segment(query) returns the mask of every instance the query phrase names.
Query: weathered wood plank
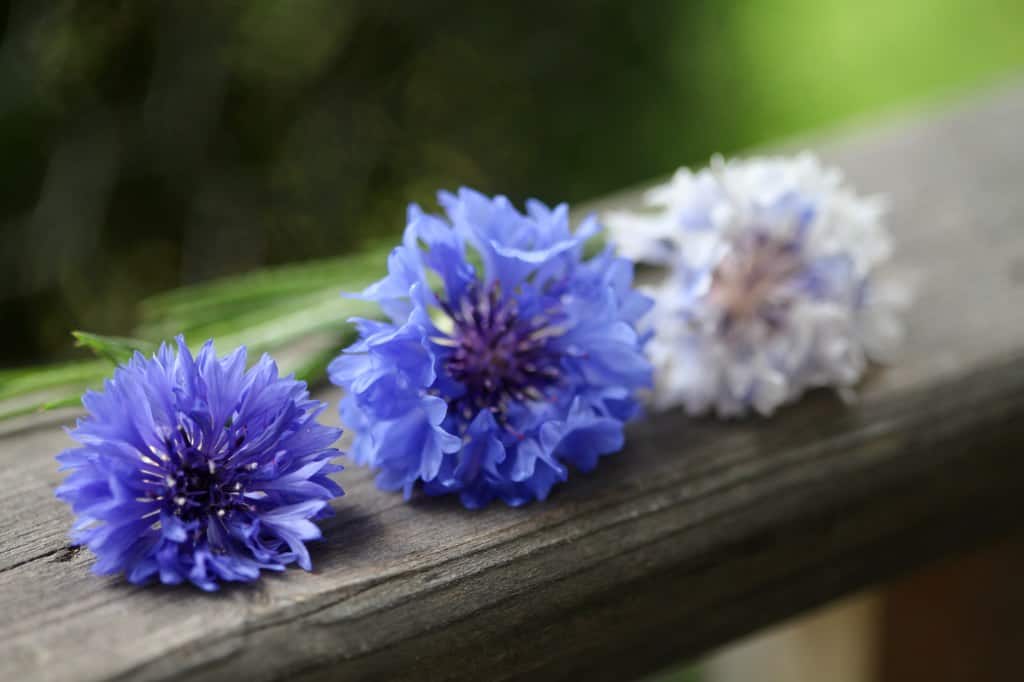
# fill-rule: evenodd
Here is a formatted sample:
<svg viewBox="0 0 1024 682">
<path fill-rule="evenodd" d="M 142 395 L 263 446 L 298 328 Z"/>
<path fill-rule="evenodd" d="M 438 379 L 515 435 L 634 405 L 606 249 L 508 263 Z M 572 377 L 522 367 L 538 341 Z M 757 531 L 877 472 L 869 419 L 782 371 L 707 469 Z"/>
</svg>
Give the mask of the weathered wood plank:
<svg viewBox="0 0 1024 682">
<path fill-rule="evenodd" d="M 1024 142 L 1017 129 L 1024 116 L 1024 86 L 948 111 L 816 147 L 826 159 L 841 164 L 859 189 L 889 194 L 901 264 L 923 270 L 926 281 L 912 314 L 910 348 L 899 365 L 876 373 L 864 384 L 859 403 L 847 407 L 823 392 L 773 418 L 724 424 L 667 414 L 632 428 L 630 446 L 591 476 L 577 475 L 542 506 L 469 512 L 446 500 L 413 501 L 375 491 L 367 473 L 353 468 L 340 476 L 349 495 L 337 503 L 338 517 L 325 523 L 326 540 L 314 550 L 315 574 L 296 571 L 209 597 L 188 588 L 139 588 L 89 574 L 90 556 L 65 545 L 70 513 L 51 496 L 59 480 L 52 458 L 68 441 L 54 425 L 20 430 L 0 438 L 0 679 L 50 680 L 279 679 L 551 679 L 585 674 L 594 679 L 622 679 L 696 653 L 788 615 L 1020 526 L 1024 483 L 1024 195 Z"/>
</svg>

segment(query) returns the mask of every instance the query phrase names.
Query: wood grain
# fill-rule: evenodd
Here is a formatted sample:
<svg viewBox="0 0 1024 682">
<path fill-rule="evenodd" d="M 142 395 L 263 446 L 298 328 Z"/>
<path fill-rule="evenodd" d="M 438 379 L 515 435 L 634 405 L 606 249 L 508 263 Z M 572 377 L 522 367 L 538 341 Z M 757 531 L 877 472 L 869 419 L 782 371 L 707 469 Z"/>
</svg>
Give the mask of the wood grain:
<svg viewBox="0 0 1024 682">
<path fill-rule="evenodd" d="M 925 275 L 919 302 L 911 313 L 909 350 L 896 366 L 872 373 L 855 405 L 843 405 L 829 393 L 816 393 L 772 419 L 722 423 L 665 414 L 632 428 L 629 446 L 590 476 L 576 475 L 546 503 L 515 511 L 500 507 L 469 513 L 450 500 L 416 499 L 411 503 L 375 490 L 366 472 L 353 468 L 340 475 L 347 492 L 314 552 L 315 573 L 293 571 L 211 596 L 188 588 L 138 587 L 90 574 L 91 555 L 65 544 L 71 514 L 52 495 L 60 478 L 52 457 L 69 442 L 53 422 L 22 425 L 0 438 L 0 680 L 335 679 L 403 680 L 626 679 L 708 649 L 761 626 L 1021 527 L 1024 486 L 1024 174 L 1024 85 L 942 112 L 924 115 L 814 146 L 827 160 L 841 164 L 859 190 L 888 194 L 900 263 Z M 624 205 L 636 195 L 626 194 L 602 205 Z"/>
</svg>

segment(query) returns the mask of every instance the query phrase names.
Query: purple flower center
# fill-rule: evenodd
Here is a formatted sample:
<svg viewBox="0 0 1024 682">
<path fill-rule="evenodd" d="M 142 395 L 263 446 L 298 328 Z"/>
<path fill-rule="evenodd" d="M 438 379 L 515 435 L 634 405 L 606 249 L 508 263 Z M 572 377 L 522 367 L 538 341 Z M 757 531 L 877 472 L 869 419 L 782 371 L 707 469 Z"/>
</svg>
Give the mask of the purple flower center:
<svg viewBox="0 0 1024 682">
<path fill-rule="evenodd" d="M 551 351 L 550 340 L 562 333 L 555 309 L 526 316 L 520 314 L 519 305 L 514 297 L 503 295 L 496 281 L 486 289 L 477 284 L 472 285 L 459 300 L 457 306 L 442 302 L 442 308 L 452 321 L 454 327 L 441 344 L 452 349 L 445 362 L 446 374 L 465 388 L 465 393 L 455 400 L 455 411 L 468 422 L 479 410 L 488 409 L 500 418 L 504 416 L 510 401 L 544 400 L 547 390 L 560 379 L 559 354 Z"/>
<path fill-rule="evenodd" d="M 727 333 L 736 325 L 759 319 L 774 327 L 790 304 L 795 293 L 792 284 L 802 267 L 798 245 L 758 234 L 735 242 L 714 270 L 708 299 L 722 310 L 723 331 Z"/>
<path fill-rule="evenodd" d="M 256 468 L 254 464 L 242 467 L 234 466 L 230 456 L 213 458 L 204 453 L 202 438 L 191 434 L 197 430 L 179 427 L 177 434 L 165 441 L 166 452 L 155 452 L 156 458 L 147 458 L 144 481 L 150 489 L 149 499 L 160 501 L 166 510 L 187 522 L 198 520 L 202 523 L 211 516 L 223 518 L 235 511 L 250 509 L 244 498 L 248 475 Z M 228 453 L 241 446 L 245 437 L 244 430 L 230 434 L 228 426 L 220 443 L 214 444 L 215 451 Z"/>
</svg>

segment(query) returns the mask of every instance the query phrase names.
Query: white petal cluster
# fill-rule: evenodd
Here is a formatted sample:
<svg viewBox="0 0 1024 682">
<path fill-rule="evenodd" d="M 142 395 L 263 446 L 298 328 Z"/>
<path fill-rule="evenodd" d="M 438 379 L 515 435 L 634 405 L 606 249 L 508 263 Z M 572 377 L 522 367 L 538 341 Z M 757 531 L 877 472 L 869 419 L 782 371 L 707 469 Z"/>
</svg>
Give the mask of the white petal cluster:
<svg viewBox="0 0 1024 682">
<path fill-rule="evenodd" d="M 740 416 L 752 410 L 767 415 L 814 386 L 832 386 L 846 392 L 860 379 L 869 361 L 886 361 L 902 341 L 901 313 L 909 303 L 910 287 L 879 273 L 891 253 L 891 238 L 882 223 L 883 207 L 879 198 L 858 197 L 844 183 L 839 170 L 825 167 L 811 154 L 789 158 L 756 158 L 726 162 L 716 157 L 709 168 L 695 173 L 681 168 L 669 182 L 647 192 L 645 211 L 606 215 L 609 234 L 623 256 L 664 269 L 662 278 L 648 292 L 656 301 L 647 321 L 654 334 L 648 348 L 656 373 L 655 406 L 661 408 L 683 405 L 691 415 L 714 411 L 721 416 Z"/>
</svg>

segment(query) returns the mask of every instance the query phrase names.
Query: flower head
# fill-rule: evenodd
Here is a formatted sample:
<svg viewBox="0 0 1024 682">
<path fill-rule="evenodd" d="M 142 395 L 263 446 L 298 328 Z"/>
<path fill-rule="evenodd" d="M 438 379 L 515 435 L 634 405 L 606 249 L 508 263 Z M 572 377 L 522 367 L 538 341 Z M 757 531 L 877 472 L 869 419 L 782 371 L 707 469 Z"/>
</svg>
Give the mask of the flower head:
<svg viewBox="0 0 1024 682">
<path fill-rule="evenodd" d="M 380 304 L 390 321 L 355 320 L 361 337 L 329 366 L 332 381 L 347 390 L 340 407 L 343 421 L 357 432 L 351 454 L 357 462 L 379 469 L 378 486 L 410 494 L 418 481 L 428 494 L 457 493 L 467 507 L 480 507 L 497 497 L 514 506 L 546 497 L 554 484 L 567 478 L 569 464 L 589 472 L 601 457 L 622 448 L 624 421 L 637 414 L 636 390 L 650 385 L 650 368 L 634 325 L 649 308 L 649 301 L 632 288 L 632 264 L 606 250 L 585 260 L 584 243 L 600 229 L 592 217 L 571 233 L 565 204 L 553 209 L 531 200 L 524 216 L 504 197 L 489 198 L 465 188 L 456 195 L 441 192 L 438 199 L 448 215 L 443 219 L 411 205 L 403 242 L 389 255 L 388 275 L 361 295 Z"/>
<path fill-rule="evenodd" d="M 726 163 L 716 157 L 711 168 L 694 173 L 682 168 L 669 183 L 651 190 L 646 197 L 649 210 L 642 213 L 615 213 L 608 217 L 611 234 L 625 256 L 666 268 L 665 277 L 651 290 L 656 302 L 648 322 L 657 333 L 649 348 L 657 379 L 655 400 L 660 408 L 682 403 L 691 414 L 715 410 L 722 416 L 741 415 L 752 409 L 765 415 L 814 386 L 836 386 L 845 391 L 859 380 L 869 359 L 883 360 L 895 349 L 902 335 L 899 313 L 908 303 L 909 291 L 901 284 L 880 275 L 879 268 L 890 256 L 891 241 L 881 222 L 882 207 L 878 199 L 857 197 L 843 183 L 839 171 L 821 166 L 812 155 L 790 158 L 760 158 Z"/>
<path fill-rule="evenodd" d="M 72 471 L 56 494 L 78 514 L 71 539 L 89 547 L 98 558 L 93 570 L 103 575 L 124 572 L 131 583 L 144 583 L 157 578 L 168 585 L 188 581 L 205 590 L 216 590 L 220 581 L 255 581 L 261 569 L 280 570 L 293 561 L 309 571 L 311 564 L 304 542 L 321 536 L 313 520 L 330 515 L 329 500 L 344 493 L 327 475 L 342 469 L 331 462 L 340 431 L 320 425 L 315 419 L 326 406 L 310 399 L 304 382 L 279 377 L 275 362 L 265 355 L 247 371 L 245 347 L 219 360 L 210 341 L 193 357 L 179 336 L 177 351 L 164 344 L 150 360 L 137 353 L 126 366 L 118 368 L 101 392 L 87 392 L 82 400 L 89 413 L 70 434 L 82 445 L 58 455 L 62 470 Z"/>
</svg>

